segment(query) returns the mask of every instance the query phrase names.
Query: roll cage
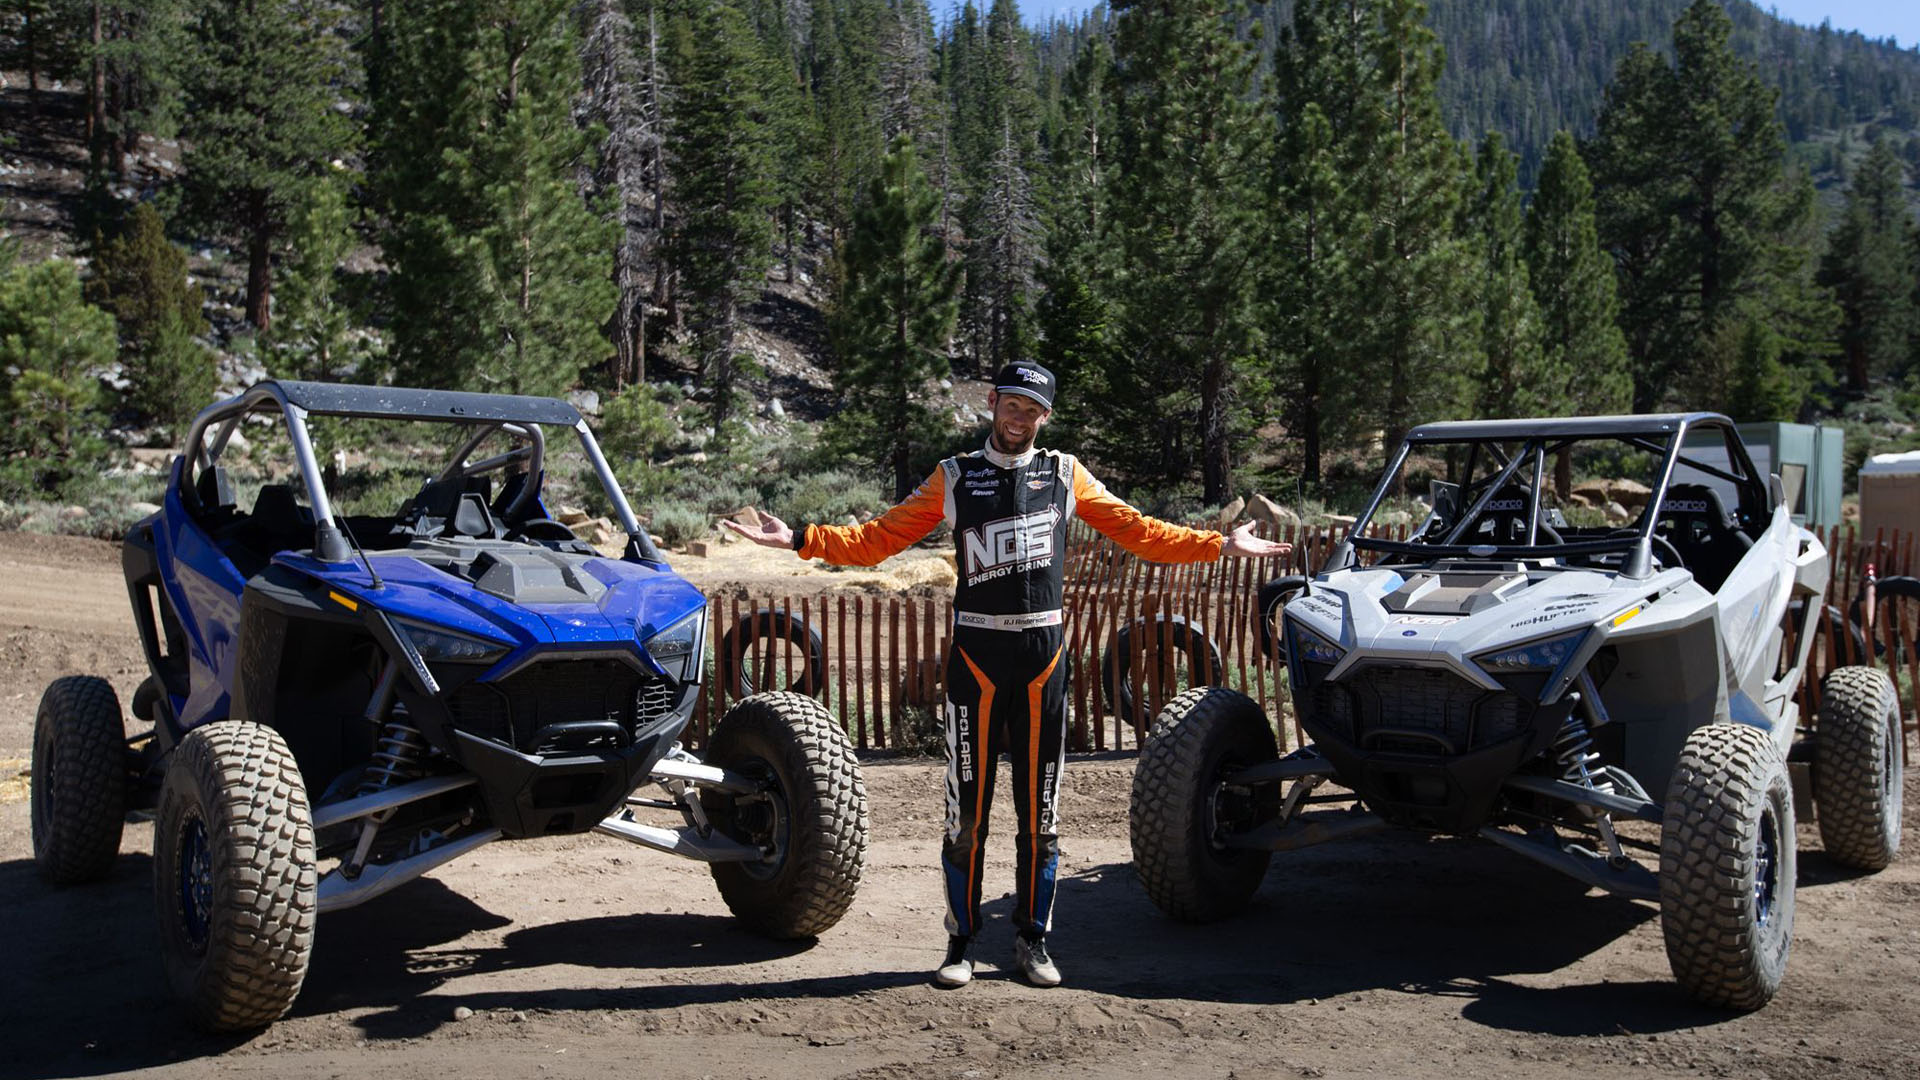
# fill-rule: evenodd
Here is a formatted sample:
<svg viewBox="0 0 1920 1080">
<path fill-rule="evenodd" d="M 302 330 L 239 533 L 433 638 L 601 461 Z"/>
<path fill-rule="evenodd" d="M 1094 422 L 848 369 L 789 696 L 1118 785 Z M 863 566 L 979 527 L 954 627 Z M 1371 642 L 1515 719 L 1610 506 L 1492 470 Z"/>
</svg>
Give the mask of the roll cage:
<svg viewBox="0 0 1920 1080">
<path fill-rule="evenodd" d="M 1623 575 L 1642 578 L 1652 572 L 1655 532 L 1679 465 L 1729 487 L 1744 521 L 1760 521 L 1768 504 L 1768 482 L 1760 478 L 1730 419 L 1714 412 L 1558 419 L 1449 422 L 1418 426 L 1406 435 L 1365 509 L 1331 553 L 1322 573 L 1352 565 L 1359 549 L 1393 557 L 1427 560 L 1438 558 L 1583 560 L 1618 554 Z M 1568 540 L 1546 523 L 1542 505 L 1548 459 L 1581 443 L 1608 441 L 1652 455 L 1657 461 L 1646 509 L 1635 522 L 1596 536 Z M 1437 484 L 1432 513 L 1419 532 L 1404 542 L 1367 534 L 1374 517 L 1397 486 L 1410 455 L 1444 449 L 1465 451 L 1464 486 Z M 1472 543 L 1468 532 L 1488 514 L 1498 496 L 1517 492 L 1524 497 L 1504 511 L 1523 514 L 1517 542 Z M 1483 461 L 1493 466 L 1491 474 L 1472 480 Z M 1462 510 L 1459 496 L 1473 500 Z M 1724 463 L 1714 459 L 1724 449 Z"/>
<path fill-rule="evenodd" d="M 665 560 L 636 517 L 583 416 L 571 405 L 558 399 L 439 390 L 268 380 L 202 411 L 190 427 L 175 480 L 179 497 L 189 513 L 205 512 L 201 489 L 246 415 L 278 413 L 285 424 L 314 521 L 313 557 L 328 563 L 345 563 L 353 558 L 331 503 L 306 422 L 311 416 L 456 424 L 475 429 L 457 447 L 435 479 L 441 481 L 459 480 L 524 463 L 526 479 L 511 507 L 517 512 L 538 497 L 544 475 L 546 444 L 543 425 L 571 427 L 629 539 L 624 557 L 664 567 Z M 488 437 L 503 430 L 523 441 L 523 446 L 476 461 L 468 459 Z"/>
</svg>

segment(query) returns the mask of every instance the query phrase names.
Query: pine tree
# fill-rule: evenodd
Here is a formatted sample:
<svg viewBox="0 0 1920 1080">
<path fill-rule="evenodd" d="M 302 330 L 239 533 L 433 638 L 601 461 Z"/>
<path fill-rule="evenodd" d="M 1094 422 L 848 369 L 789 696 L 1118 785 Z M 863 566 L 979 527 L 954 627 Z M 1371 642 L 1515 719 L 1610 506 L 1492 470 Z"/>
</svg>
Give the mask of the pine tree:
<svg viewBox="0 0 1920 1080">
<path fill-rule="evenodd" d="M 1106 379 L 1111 326 L 1109 252 L 1101 240 L 1114 128 L 1102 82 L 1112 67 L 1108 40 L 1102 35 L 1084 43 L 1060 87 L 1057 121 L 1047 160 L 1049 198 L 1040 205 L 1044 224 L 1043 258 L 1035 273 L 1041 292 L 1035 308 L 1036 347 L 1057 377 L 1090 402 L 1112 398 L 1114 391 Z M 1066 410 L 1056 414 L 1048 429 L 1051 442 L 1076 448 L 1089 421 L 1098 422 L 1088 410 Z"/>
<path fill-rule="evenodd" d="M 1253 289 L 1266 253 L 1258 176 L 1273 122 L 1252 92 L 1256 57 L 1252 45 L 1235 31 L 1246 23 L 1246 5 L 1238 0 L 1124 0 L 1115 7 L 1114 77 L 1109 85 L 1117 123 L 1118 163 L 1107 227 L 1116 258 L 1112 393 L 1087 407 L 1101 413 L 1105 426 L 1094 441 L 1105 461 L 1136 477 L 1179 483 L 1199 464 L 1206 501 L 1227 502 L 1232 480 L 1231 437 L 1246 415 L 1239 395 L 1260 346 L 1261 328 Z"/>
<path fill-rule="evenodd" d="M 316 180 L 288 218 L 289 253 L 278 268 L 272 328 L 261 337 L 261 352 L 273 371 L 285 377 L 327 380 L 344 370 L 359 372 L 370 353 L 363 339 L 354 333 L 355 312 L 341 288 L 338 272 L 354 241 L 344 176 Z"/>
<path fill-rule="evenodd" d="M 1825 315 L 1810 291 L 1807 230 L 1812 210 L 1810 186 L 1787 176 L 1783 166 L 1783 132 L 1774 114 L 1775 94 L 1761 83 L 1753 65 L 1736 60 L 1727 45 L 1731 22 L 1715 0 L 1697 0 L 1675 21 L 1673 64 L 1643 46 L 1621 62 L 1587 155 L 1593 168 L 1600 236 L 1620 267 L 1623 324 L 1635 377 L 1634 408 L 1643 412 L 1683 398 L 1690 407 L 1717 407 L 1726 401 L 1702 399 L 1717 381 L 1700 363 L 1710 355 L 1725 355 L 1746 321 L 1763 321 L 1783 347 L 1783 362 L 1802 370 L 1815 360 Z"/>
<path fill-rule="evenodd" d="M 189 279 L 187 253 L 167 239 L 165 223 L 151 203 L 140 203 L 129 215 L 123 228 L 109 240 L 95 235 L 90 275 L 84 289 L 86 300 L 113 313 L 128 351 L 137 351 L 156 341 L 168 323 L 177 323 L 192 335 L 204 331 L 203 291 Z"/>
<path fill-rule="evenodd" d="M 7 406 L 0 420 L 0 484 L 13 496 L 54 491 L 67 480 L 96 466 L 105 453 L 98 433 L 104 421 L 97 414 L 100 382 L 94 372 L 112 363 L 117 348 L 113 316 L 83 300 L 80 278 L 72 262 L 53 259 L 34 264 L 16 263 L 0 277 L 0 399 Z"/>
<path fill-rule="evenodd" d="M 406 0 L 386 7 L 390 58 L 383 68 L 375 180 L 387 213 L 382 247 L 394 268 L 388 283 L 395 367 L 407 382 L 517 393 L 554 394 L 573 384 L 583 366 L 602 362 L 611 352 L 602 333 L 618 298 L 606 268 L 617 234 L 583 197 L 580 187 L 595 165 L 592 138 L 575 124 L 571 108 L 583 82 L 570 5 L 562 0 Z"/>
<path fill-rule="evenodd" d="M 1460 372 L 1471 369 L 1480 333 L 1478 311 L 1471 298 L 1473 252 L 1454 227 L 1465 169 L 1462 152 L 1441 124 L 1435 88 L 1443 57 L 1432 32 L 1422 25 L 1425 9 L 1417 0 L 1378 0 L 1377 30 L 1367 43 L 1365 94 L 1379 125 L 1353 180 L 1356 197 L 1368 216 L 1365 260 L 1358 270 L 1359 302 L 1372 331 L 1364 336 L 1377 358 L 1375 393 L 1361 399 L 1358 414 L 1379 428 L 1385 446 L 1394 446 L 1415 422 L 1456 411 L 1463 396 Z"/>
<path fill-rule="evenodd" d="M 98 77 L 89 81 L 89 119 L 94 121 L 91 144 L 92 181 L 99 183 L 107 171 L 118 177 L 128 176 L 128 159 L 148 135 L 171 135 L 180 116 L 180 80 L 187 66 L 187 28 L 193 5 L 189 0 L 148 0 L 139 4 L 94 3 L 92 15 L 96 18 L 100 36 L 89 43 L 90 58 L 97 63 Z"/>
<path fill-rule="evenodd" d="M 1591 180 L 1572 136 L 1563 130 L 1551 139 L 1526 221 L 1525 252 L 1531 287 L 1541 315 L 1546 368 L 1559 374 L 1556 411 L 1579 415 L 1621 413 L 1631 407 L 1632 387 L 1625 340 L 1617 322 L 1618 306 L 1613 264 L 1597 241 Z M 1571 496 L 1571 457 L 1563 452 L 1556 460 L 1555 489 L 1563 500 Z"/>
<path fill-rule="evenodd" d="M 1476 157 L 1476 189 L 1467 204 L 1464 224 L 1469 237 L 1476 241 L 1483 261 L 1480 281 L 1481 347 L 1485 360 L 1477 395 L 1476 416 L 1499 418 L 1537 415 L 1564 410 L 1564 374 L 1550 364 L 1542 342 L 1543 322 L 1531 289 L 1528 265 L 1523 257 L 1524 216 L 1516 184 L 1518 160 L 1497 133 L 1487 134 Z"/>
<path fill-rule="evenodd" d="M 1366 317 L 1353 287 L 1355 268 L 1362 264 L 1365 217 L 1352 185 L 1362 164 L 1371 160 L 1372 129 L 1361 86 L 1366 25 L 1339 0 L 1299 0 L 1291 22 L 1281 28 L 1274 58 L 1273 106 L 1282 123 L 1271 161 L 1273 280 L 1269 289 L 1276 382 L 1285 406 L 1285 427 L 1299 445 L 1302 484 L 1316 488 L 1322 483 L 1324 450 L 1346 436 L 1338 417 L 1353 411 L 1346 403 L 1356 399 L 1375 357 L 1363 346 Z"/>
<path fill-rule="evenodd" d="M 355 129 L 339 107 L 358 82 L 359 72 L 345 41 L 344 8 L 337 4 L 279 0 L 207 0 L 199 9 L 184 75 L 188 104 L 183 123 L 186 195 L 198 218 L 241 241 L 247 250 L 246 318 L 259 331 L 269 328 L 273 256 L 283 248 L 286 217 L 311 182 L 353 146 Z"/>
<path fill-rule="evenodd" d="M 771 173 L 774 130 L 766 108 L 767 58 L 739 9 L 722 0 L 705 5 L 680 27 L 683 37 L 677 49 L 676 112 L 670 132 L 677 218 L 670 241 L 673 261 L 682 283 L 695 356 L 717 439 L 727 440 L 747 357 L 740 352 L 741 306 L 759 295 L 771 257 L 775 196 Z"/>
<path fill-rule="evenodd" d="M 593 179 L 594 201 L 608 213 L 621 234 L 613 250 L 613 280 L 618 291 L 610 328 L 615 353 L 614 378 L 616 388 L 645 379 L 645 318 L 655 279 L 654 264 L 663 229 L 657 197 L 661 178 L 652 175 L 662 161 L 663 121 L 659 111 L 658 70 L 640 44 L 643 39 L 618 0 L 591 0 L 583 5 L 582 65 L 586 81 L 588 117 L 604 131 Z M 645 11 L 650 32 L 655 22 L 651 4 Z"/>
<path fill-rule="evenodd" d="M 1033 173 L 1038 160 L 1037 125 L 1038 109 L 1027 60 L 1028 46 L 1012 0 L 995 0 L 987 21 L 983 47 L 974 58 L 977 99 L 971 107 L 984 145 L 958 148 L 969 194 L 963 219 L 968 251 L 964 306 L 976 338 L 970 349 L 982 371 L 991 371 L 1020 356 L 1031 334 L 1029 298 L 1035 287 L 1035 269 L 1041 241 Z"/>
<path fill-rule="evenodd" d="M 1627 366 L 1626 344 L 1616 320 L 1618 304 L 1612 263 L 1598 244 L 1591 180 L 1572 136 L 1561 130 L 1551 141 L 1527 216 L 1525 248 L 1531 286 L 1541 312 L 1548 366 L 1561 372 L 1564 382 L 1555 390 L 1564 410 L 1577 414 L 1621 413 L 1631 406 L 1632 381 Z"/>
<path fill-rule="evenodd" d="M 1904 170 L 1889 140 L 1881 139 L 1874 146 L 1854 176 L 1839 226 L 1833 231 L 1820 273 L 1821 283 L 1832 290 L 1843 314 L 1840 335 L 1846 390 L 1856 396 L 1867 393 L 1872 379 L 1902 369 L 1915 328 L 1914 298 L 1915 274 L 1909 240 L 1914 222 L 1905 200 Z"/>
<path fill-rule="evenodd" d="M 935 233 L 940 199 L 918 164 L 910 135 L 898 135 L 854 221 L 843 260 L 844 274 L 830 324 L 839 363 L 834 382 L 846 405 L 835 420 L 836 439 L 890 472 L 896 498 L 904 498 L 921 477 L 917 467 L 928 450 L 945 444 L 945 422 L 925 404 L 928 384 L 948 372 L 946 345 L 957 315 L 958 270 Z"/>
<path fill-rule="evenodd" d="M 136 410 L 170 428 L 178 428 L 212 400 L 217 385 L 213 353 L 196 339 L 207 327 L 202 314 L 202 290 L 189 279 L 186 253 L 166 238 L 164 221 L 150 203 L 137 206 L 120 234 L 105 242 L 96 238 L 92 275 L 84 288 L 87 299 L 115 314 L 121 343 L 120 356 L 129 382 L 128 401 Z"/>
</svg>

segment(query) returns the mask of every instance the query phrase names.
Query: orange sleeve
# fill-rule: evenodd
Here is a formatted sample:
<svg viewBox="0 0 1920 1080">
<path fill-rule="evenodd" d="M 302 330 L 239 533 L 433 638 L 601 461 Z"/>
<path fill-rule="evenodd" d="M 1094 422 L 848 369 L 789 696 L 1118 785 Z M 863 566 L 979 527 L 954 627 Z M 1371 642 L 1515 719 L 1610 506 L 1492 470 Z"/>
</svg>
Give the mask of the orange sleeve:
<svg viewBox="0 0 1920 1080">
<path fill-rule="evenodd" d="M 1219 532 L 1188 528 L 1147 516 L 1112 494 L 1076 458 L 1072 460 L 1075 515 L 1134 555 L 1153 562 L 1174 563 L 1215 561 L 1220 557 L 1224 538 Z"/>
<path fill-rule="evenodd" d="M 947 486 L 946 469 L 939 466 L 909 497 L 873 520 L 854 526 L 807 525 L 798 554 L 803 559 L 819 558 L 836 565 L 874 566 L 929 534 L 946 516 Z"/>
</svg>

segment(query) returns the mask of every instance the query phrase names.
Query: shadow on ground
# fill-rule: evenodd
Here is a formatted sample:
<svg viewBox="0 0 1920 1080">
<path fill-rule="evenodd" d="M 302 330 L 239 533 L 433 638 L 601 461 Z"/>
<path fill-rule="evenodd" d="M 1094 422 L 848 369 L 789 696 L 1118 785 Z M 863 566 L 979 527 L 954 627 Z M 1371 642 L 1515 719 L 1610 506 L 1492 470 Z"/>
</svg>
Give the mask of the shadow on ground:
<svg viewBox="0 0 1920 1080">
<path fill-rule="evenodd" d="M 1100 865 L 1067 881 L 1061 891 L 1057 953 L 1071 968 L 1073 986 L 1122 996 L 1268 1004 L 1300 1003 L 1371 990 L 1394 990 L 1465 998 L 1462 1017 L 1490 1027 L 1562 1035 L 1665 1031 L 1724 1020 L 1733 1014 L 1697 1007 L 1670 981 L 1585 985 L 1539 990 L 1515 978 L 1563 970 L 1659 916 L 1654 904 L 1607 897 L 1486 843 L 1390 833 L 1373 838 L 1276 855 L 1263 886 L 1245 915 L 1210 925 L 1181 925 L 1158 915 L 1128 865 Z"/>
<path fill-rule="evenodd" d="M 1463 1019 L 1489 1028 L 1565 1036 L 1660 1032 L 1721 1022 L 1732 1015 L 1695 1006 L 1666 979 L 1536 988 L 1527 977 L 1561 971 L 1657 917 L 1655 905 L 1608 898 L 1482 842 L 1387 835 L 1278 856 L 1250 911 L 1204 927 L 1173 923 L 1157 913 L 1126 863 L 1100 864 L 1062 880 L 1054 941 L 1070 990 L 1137 998 L 1285 1006 L 1376 989 L 1459 997 Z M 367 904 L 322 918 L 314 959 L 294 1016 L 314 1018 L 350 1012 L 364 1038 L 384 1040 L 423 1036 L 452 1021 L 448 997 L 433 992 L 456 977 L 571 967 L 630 973 L 620 986 L 568 986 L 565 971 L 548 971 L 541 989 L 518 989 L 499 979 L 463 987 L 458 1002 L 475 1010 L 645 1010 L 752 999 L 823 999 L 927 984 L 925 970 L 872 970 L 851 933 L 829 939 L 825 974 L 771 981 L 746 969 L 813 949 L 814 942 L 768 942 L 715 915 L 641 913 L 570 920 L 512 930 L 495 944 L 460 949 L 463 938 L 508 926 L 510 921 L 432 879 L 422 879 Z M 11 1040 L 15 1076 L 93 1075 L 222 1053 L 252 1039 L 204 1037 L 183 1028 L 155 952 L 148 856 L 128 853 L 102 884 L 57 891 L 40 882 L 30 861 L 0 862 L 0 948 L 12 976 L 0 982 L 0 1015 L 35 1038 Z M 1009 901 L 990 901 L 978 954 L 996 964 L 983 977 L 1005 977 Z M 1809 886 L 1839 878 L 1816 855 L 1805 861 Z"/>
</svg>

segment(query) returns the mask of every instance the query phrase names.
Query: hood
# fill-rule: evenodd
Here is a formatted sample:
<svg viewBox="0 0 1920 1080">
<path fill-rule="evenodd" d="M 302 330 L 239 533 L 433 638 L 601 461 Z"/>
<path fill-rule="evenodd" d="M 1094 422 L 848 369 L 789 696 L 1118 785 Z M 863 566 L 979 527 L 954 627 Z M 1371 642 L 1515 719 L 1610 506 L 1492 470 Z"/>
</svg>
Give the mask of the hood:
<svg viewBox="0 0 1920 1080">
<path fill-rule="evenodd" d="M 697 589 L 670 571 L 603 557 L 558 552 L 504 540 L 418 540 L 401 551 L 368 553 L 383 582 L 375 591 L 361 564 L 326 564 L 302 555 L 282 555 L 276 560 L 326 582 L 328 586 L 391 615 L 518 647 L 538 645 L 634 645 L 701 609 L 706 600 Z"/>
<path fill-rule="evenodd" d="M 1327 640 L 1344 654 L 1334 676 L 1361 661 L 1381 660 L 1450 666 L 1489 688 L 1497 685 L 1470 658 L 1503 648 L 1609 626 L 1691 578 L 1683 571 L 1668 571 L 1646 579 L 1628 579 L 1609 572 L 1508 563 L 1444 562 L 1431 565 L 1337 571 L 1314 582 L 1311 593 L 1291 601 L 1284 610 L 1288 620 Z"/>
</svg>

